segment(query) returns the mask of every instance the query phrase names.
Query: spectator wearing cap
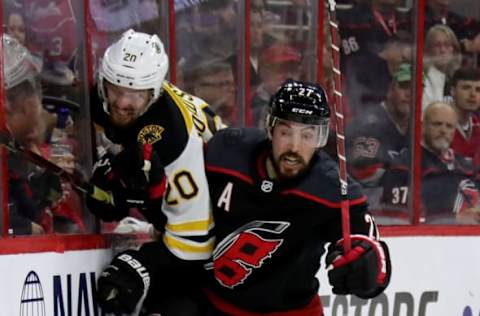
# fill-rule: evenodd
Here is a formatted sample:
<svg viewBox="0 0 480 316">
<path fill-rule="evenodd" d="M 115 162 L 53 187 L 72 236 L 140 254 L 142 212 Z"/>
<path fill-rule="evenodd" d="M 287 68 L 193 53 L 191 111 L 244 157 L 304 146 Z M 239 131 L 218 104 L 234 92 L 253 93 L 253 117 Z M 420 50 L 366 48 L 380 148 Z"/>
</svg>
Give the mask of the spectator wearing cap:
<svg viewBox="0 0 480 316">
<path fill-rule="evenodd" d="M 355 118 L 347 128 L 347 153 L 350 166 L 350 174 L 354 177 L 363 185 L 371 206 L 374 210 L 378 206 L 382 191 L 380 184 L 381 177 L 393 159 L 409 145 L 409 124 L 412 111 L 411 83 L 412 77 L 411 65 L 403 63 L 393 74 L 392 80 L 388 88 L 386 99 L 366 114 Z"/>
<path fill-rule="evenodd" d="M 261 53 L 259 61 L 259 74 L 261 82 L 255 91 L 252 100 L 252 109 L 251 122 L 254 126 L 258 126 L 262 127 L 267 113 L 266 112 L 269 99 L 286 79 L 293 79 L 298 80 L 300 76 L 301 53 L 296 49 L 283 43 L 277 43 L 268 47 Z"/>
</svg>

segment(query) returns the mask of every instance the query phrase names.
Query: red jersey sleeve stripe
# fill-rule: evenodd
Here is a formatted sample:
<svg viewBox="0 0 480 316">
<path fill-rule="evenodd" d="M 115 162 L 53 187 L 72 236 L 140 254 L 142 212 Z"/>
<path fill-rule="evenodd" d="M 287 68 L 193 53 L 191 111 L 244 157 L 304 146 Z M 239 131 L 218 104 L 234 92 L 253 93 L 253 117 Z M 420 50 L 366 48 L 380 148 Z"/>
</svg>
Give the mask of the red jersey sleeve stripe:
<svg viewBox="0 0 480 316">
<path fill-rule="evenodd" d="M 235 170 L 209 165 L 206 166 L 207 171 L 216 173 L 220 173 L 230 175 L 238 178 L 252 185 L 254 184 L 254 182 L 252 178 Z"/>
<path fill-rule="evenodd" d="M 318 197 L 299 190 L 287 190 L 282 192 L 282 194 L 290 194 L 297 195 L 302 197 L 324 205 L 328 207 L 335 208 L 340 208 L 342 203 L 338 202 L 334 202 L 324 199 Z M 352 205 L 356 205 L 361 204 L 366 202 L 367 200 L 366 195 L 365 197 L 364 195 L 359 198 L 351 200 L 349 200 L 349 204 Z"/>
</svg>

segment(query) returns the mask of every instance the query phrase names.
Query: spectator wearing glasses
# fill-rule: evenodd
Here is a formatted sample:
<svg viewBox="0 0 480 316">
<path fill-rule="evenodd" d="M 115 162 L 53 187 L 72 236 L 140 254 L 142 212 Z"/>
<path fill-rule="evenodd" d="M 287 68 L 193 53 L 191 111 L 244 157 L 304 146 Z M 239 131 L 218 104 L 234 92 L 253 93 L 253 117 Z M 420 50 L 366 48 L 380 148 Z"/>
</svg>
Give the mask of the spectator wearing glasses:
<svg viewBox="0 0 480 316">
<path fill-rule="evenodd" d="M 461 65 L 461 57 L 462 59 L 460 44 L 456 36 L 449 26 L 438 24 L 428 30 L 425 41 L 424 74 L 424 85 L 422 105 L 424 107 L 434 102 L 441 101 L 451 103 L 450 92 L 450 82 L 454 73 Z"/>
<path fill-rule="evenodd" d="M 222 119 L 227 125 L 237 125 L 238 121 L 236 104 L 235 99 L 235 85 L 233 72 L 230 64 L 220 60 L 207 60 L 193 67 L 187 77 L 186 83 L 191 86 L 186 88 L 197 96 L 206 101 L 210 106 Z"/>
</svg>

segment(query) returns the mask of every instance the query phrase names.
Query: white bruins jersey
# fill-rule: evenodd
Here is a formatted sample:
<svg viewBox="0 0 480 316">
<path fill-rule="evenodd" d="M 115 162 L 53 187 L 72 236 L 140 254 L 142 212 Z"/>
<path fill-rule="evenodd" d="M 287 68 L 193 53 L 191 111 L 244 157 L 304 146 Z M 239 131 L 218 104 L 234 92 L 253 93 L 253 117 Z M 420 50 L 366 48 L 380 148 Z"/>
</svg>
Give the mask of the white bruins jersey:
<svg viewBox="0 0 480 316">
<path fill-rule="evenodd" d="M 105 112 L 98 113 L 101 103 L 95 104 L 97 112 L 94 117 L 97 123 L 103 127 L 107 137 L 115 143 L 121 144 L 125 148 L 139 143 L 152 145 L 164 168 L 168 183 L 164 197 L 161 210 L 153 210 L 153 218 L 149 216 L 149 221 L 153 223 L 156 229 L 164 232 L 162 238 L 169 250 L 178 257 L 185 260 L 200 260 L 209 258 L 213 249 L 214 240 L 210 233 L 213 226 L 213 219 L 211 213 L 211 203 L 205 171 L 203 146 L 212 136 L 215 131 L 224 127 L 222 120 L 211 111 L 205 101 L 184 92 L 165 80 L 163 87 L 163 92 L 158 100 L 130 127 L 121 129 L 112 127 Z"/>
</svg>

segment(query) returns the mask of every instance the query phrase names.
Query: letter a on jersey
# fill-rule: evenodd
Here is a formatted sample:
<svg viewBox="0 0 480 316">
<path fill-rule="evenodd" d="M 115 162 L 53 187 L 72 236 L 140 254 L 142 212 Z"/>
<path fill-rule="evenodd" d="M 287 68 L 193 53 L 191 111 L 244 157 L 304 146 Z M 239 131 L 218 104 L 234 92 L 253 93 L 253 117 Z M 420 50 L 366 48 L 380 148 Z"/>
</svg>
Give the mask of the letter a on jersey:
<svg viewBox="0 0 480 316">
<path fill-rule="evenodd" d="M 222 208 L 222 204 L 223 205 L 224 210 L 228 212 L 230 209 L 231 196 L 232 194 L 233 184 L 232 182 L 228 182 L 219 198 L 217 203 L 217 207 Z"/>
</svg>

